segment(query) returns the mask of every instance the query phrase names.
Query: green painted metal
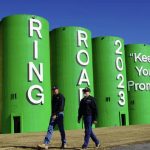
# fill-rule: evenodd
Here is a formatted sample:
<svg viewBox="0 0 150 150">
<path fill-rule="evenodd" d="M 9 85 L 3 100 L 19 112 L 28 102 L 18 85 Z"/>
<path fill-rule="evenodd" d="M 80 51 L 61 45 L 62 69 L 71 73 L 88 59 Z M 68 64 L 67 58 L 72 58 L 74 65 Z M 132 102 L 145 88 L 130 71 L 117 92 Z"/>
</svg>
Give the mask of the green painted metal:
<svg viewBox="0 0 150 150">
<path fill-rule="evenodd" d="M 93 96 L 93 79 L 92 58 L 91 38 L 91 34 L 90 31 L 84 28 L 70 26 L 72 27 L 62 27 L 54 30 L 50 32 L 51 40 L 51 69 L 52 85 L 57 85 L 60 89 L 60 90 L 64 95 L 66 99 L 65 112 L 65 120 L 64 118 L 65 125 L 65 129 L 76 129 L 81 128 L 81 123 L 80 126 L 77 122 L 77 118 L 79 103 L 79 101 L 82 96 L 82 93 L 80 96 L 80 90 L 85 87 L 88 86 L 91 88 L 92 94 Z M 82 82 L 79 86 L 79 81 L 82 77 L 81 78 L 81 74 L 85 76 L 87 72 L 87 77 L 83 77 L 86 79 L 88 78 L 90 83 L 88 84 L 88 81 Z M 87 39 L 85 43 L 81 38 L 86 38 L 87 35 Z M 84 70 L 86 73 L 84 74 Z"/>
<path fill-rule="evenodd" d="M 3 104 L 2 133 L 12 133 L 19 129 L 15 124 L 17 118 L 14 118 L 19 116 L 20 122 L 20 132 L 33 132 L 46 131 L 50 116 L 50 110 L 51 112 L 50 103 L 51 99 L 50 97 L 51 93 L 50 86 L 50 63 L 49 40 L 49 25 L 47 21 L 43 18 L 37 16 L 27 15 L 16 15 L 12 16 L 8 16 L 2 20 L 2 46 L 1 51 L 3 51 L 3 86 Z M 39 86 L 34 88 L 31 94 L 31 99 L 29 95 L 31 87 L 35 85 Z M 36 70 L 42 77 L 43 72 L 43 79 L 37 75 Z M 44 102 L 41 101 L 44 94 Z M 43 70 L 42 72 L 41 67 L 43 62 Z M 37 49 L 38 55 L 35 54 Z M 42 91 L 40 88 L 43 88 L 43 93 Z M 40 104 L 34 104 L 38 102 Z M 36 30 L 38 27 L 39 31 Z"/>
<path fill-rule="evenodd" d="M 2 35 L 1 21 L 0 23 L 0 134 L 2 132 L 1 127 L 2 129 L 2 39 L 1 41 L 2 37 L 1 35 Z"/>
<path fill-rule="evenodd" d="M 128 89 L 129 109 L 129 115 L 130 121 L 129 119 L 130 124 L 150 124 L 150 111 L 149 106 L 150 92 L 150 64 L 149 66 L 150 60 L 150 45 L 140 44 L 130 44 L 125 46 L 126 61 L 127 71 Z"/>
<path fill-rule="evenodd" d="M 128 100 L 127 96 L 126 77 L 126 68 L 125 64 L 124 47 L 124 40 L 118 37 L 108 36 L 103 36 L 105 37 L 100 37 L 94 38 L 92 42 L 93 46 L 93 60 L 94 82 L 94 88 L 95 96 L 97 100 L 98 110 L 98 122 L 97 126 L 99 127 L 114 126 L 129 125 L 128 112 Z"/>
</svg>

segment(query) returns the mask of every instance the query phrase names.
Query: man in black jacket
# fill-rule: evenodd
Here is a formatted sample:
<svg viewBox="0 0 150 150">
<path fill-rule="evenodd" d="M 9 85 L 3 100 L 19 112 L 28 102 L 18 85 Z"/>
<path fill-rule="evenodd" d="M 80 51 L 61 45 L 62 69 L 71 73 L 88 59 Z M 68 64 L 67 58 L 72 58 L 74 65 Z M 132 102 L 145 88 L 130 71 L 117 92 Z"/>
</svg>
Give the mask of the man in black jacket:
<svg viewBox="0 0 150 150">
<path fill-rule="evenodd" d="M 92 123 L 97 123 L 96 120 L 97 114 L 97 110 L 96 106 L 95 99 L 94 97 L 90 96 L 90 90 L 89 88 L 85 88 L 84 90 L 83 88 L 84 98 L 81 100 L 78 112 L 78 122 L 79 124 L 82 117 L 83 117 L 84 124 L 85 128 L 85 132 L 84 143 L 82 146 L 82 149 L 87 149 L 90 137 L 91 137 L 94 142 L 95 142 L 96 148 L 99 148 L 100 147 L 100 143 L 96 136 L 95 135 L 92 130 Z"/>
<path fill-rule="evenodd" d="M 57 123 L 61 136 L 62 145 L 61 148 L 65 148 L 67 147 L 66 142 L 66 138 L 65 133 L 63 119 L 64 121 L 64 112 L 63 114 L 65 103 L 65 99 L 63 95 L 59 93 L 59 91 L 58 87 L 55 86 L 51 89 L 53 90 L 52 105 L 52 113 L 48 129 L 47 134 L 45 137 L 44 142 L 43 144 L 38 145 L 38 148 L 47 149 L 48 149 L 48 144 L 50 143 L 55 126 Z"/>
</svg>

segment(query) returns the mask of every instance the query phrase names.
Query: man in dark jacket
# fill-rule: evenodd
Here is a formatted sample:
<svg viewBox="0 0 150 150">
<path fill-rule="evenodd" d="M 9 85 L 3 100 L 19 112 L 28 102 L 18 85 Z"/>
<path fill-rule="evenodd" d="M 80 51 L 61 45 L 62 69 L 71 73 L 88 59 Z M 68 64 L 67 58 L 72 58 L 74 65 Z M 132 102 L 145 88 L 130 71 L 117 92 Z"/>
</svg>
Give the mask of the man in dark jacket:
<svg viewBox="0 0 150 150">
<path fill-rule="evenodd" d="M 92 123 L 97 123 L 96 120 L 97 114 L 97 110 L 96 106 L 95 99 L 94 97 L 90 96 L 90 89 L 88 88 L 84 88 L 86 89 L 83 89 L 84 98 L 81 100 L 78 112 L 78 122 L 79 124 L 82 117 L 83 117 L 84 124 L 85 128 L 85 132 L 84 143 L 82 146 L 82 149 L 87 149 L 90 137 L 91 137 L 94 142 L 95 142 L 96 148 L 99 148 L 100 147 L 100 143 L 96 136 L 95 135 L 92 130 Z"/>
<path fill-rule="evenodd" d="M 57 123 L 61 136 L 62 145 L 61 148 L 65 148 L 67 147 L 66 142 L 66 138 L 65 133 L 63 119 L 64 121 L 64 112 L 63 114 L 65 103 L 65 99 L 63 95 L 59 93 L 59 91 L 58 87 L 55 86 L 51 89 L 53 90 L 52 103 L 52 113 L 48 129 L 47 134 L 45 137 L 44 142 L 43 144 L 38 145 L 38 148 L 47 149 L 48 149 L 48 145 L 50 142 L 52 138 L 53 131 L 55 127 L 55 126 Z"/>
</svg>

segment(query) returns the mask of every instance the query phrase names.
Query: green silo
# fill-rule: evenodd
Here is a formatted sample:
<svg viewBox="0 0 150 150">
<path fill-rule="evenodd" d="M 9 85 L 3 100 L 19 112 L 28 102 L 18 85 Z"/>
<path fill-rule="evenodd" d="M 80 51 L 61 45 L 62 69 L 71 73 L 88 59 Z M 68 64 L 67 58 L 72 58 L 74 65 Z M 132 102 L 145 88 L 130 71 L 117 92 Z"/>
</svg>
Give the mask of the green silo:
<svg viewBox="0 0 150 150">
<path fill-rule="evenodd" d="M 124 47 L 124 40 L 118 37 L 108 36 L 103 36 L 105 37 L 100 37 L 94 38 L 92 42 L 93 46 L 93 61 L 94 83 L 94 88 L 95 96 L 97 100 L 98 110 L 98 122 L 97 127 L 115 126 L 127 125 L 129 124 L 128 117 L 128 100 L 127 96 L 126 77 L 126 68 L 125 64 Z"/>
<path fill-rule="evenodd" d="M 2 131 L 1 132 L 2 122 L 2 39 L 1 41 L 2 37 L 1 35 L 2 35 L 1 21 L 0 23 L 0 134 Z"/>
<path fill-rule="evenodd" d="M 50 63 L 49 40 L 49 25 L 47 21 L 43 18 L 37 16 L 29 15 L 15 15 L 6 17 L 2 21 L 2 45 L 1 49 L 3 52 L 3 89 L 3 103 L 2 126 L 2 133 L 30 132 L 46 131 L 50 116 L 50 97 L 51 93 L 50 86 Z"/>
<path fill-rule="evenodd" d="M 126 63 L 127 73 L 127 81 L 128 89 L 129 109 L 129 122 L 131 125 L 138 124 L 150 124 L 150 111 L 149 107 L 150 93 L 150 45 L 140 44 L 130 44 L 125 46 Z"/>
<path fill-rule="evenodd" d="M 51 40 L 51 63 L 52 83 L 53 85 L 57 85 L 60 89 L 60 90 L 64 95 L 66 99 L 65 112 L 65 120 L 64 118 L 65 125 L 65 129 L 76 129 L 81 128 L 81 123 L 80 126 L 77 122 L 77 116 L 79 104 L 79 102 L 83 95 L 82 94 L 82 90 L 83 88 L 88 86 L 91 88 L 92 94 L 93 96 L 93 79 L 92 58 L 91 38 L 91 34 L 90 31 L 84 28 L 78 27 L 68 26 L 70 27 L 62 27 L 55 29 L 54 30 L 50 32 Z"/>
</svg>

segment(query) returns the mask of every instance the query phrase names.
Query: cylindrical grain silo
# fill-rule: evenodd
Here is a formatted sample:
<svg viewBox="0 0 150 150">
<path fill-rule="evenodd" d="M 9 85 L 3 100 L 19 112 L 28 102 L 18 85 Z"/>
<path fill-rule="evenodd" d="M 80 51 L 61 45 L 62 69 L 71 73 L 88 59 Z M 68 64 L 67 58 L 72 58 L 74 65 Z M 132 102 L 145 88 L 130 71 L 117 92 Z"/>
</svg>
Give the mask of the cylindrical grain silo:
<svg viewBox="0 0 150 150">
<path fill-rule="evenodd" d="M 127 79 L 128 90 L 129 110 L 129 123 L 133 125 L 136 124 L 150 124 L 150 111 L 149 107 L 150 93 L 150 45 L 140 44 L 130 44 L 125 46 L 126 61 Z"/>
<path fill-rule="evenodd" d="M 126 77 L 126 68 L 125 64 L 124 47 L 124 40 L 118 37 L 108 36 L 103 36 L 105 37 L 100 37 L 94 38 L 92 42 L 93 46 L 93 61 L 94 83 L 94 88 L 95 96 L 97 100 L 98 110 L 98 125 L 96 125 L 100 127 L 111 126 L 115 126 L 128 125 L 128 100 L 127 96 Z"/>
<path fill-rule="evenodd" d="M 66 99 L 65 106 L 65 120 L 64 118 L 65 125 L 65 129 L 74 129 L 81 128 L 81 125 L 78 124 L 77 121 L 79 102 L 83 95 L 82 94 L 82 89 L 88 86 L 91 88 L 92 94 L 93 96 L 93 79 L 92 58 L 91 38 L 91 34 L 90 31 L 84 28 L 71 26 L 69 27 L 63 27 L 55 29 L 50 33 L 51 39 L 51 63 L 52 83 L 53 85 L 57 85 L 60 89 L 60 90 L 64 95 Z"/>
<path fill-rule="evenodd" d="M 0 24 L 0 134 L 2 131 L 1 129 L 2 125 L 2 34 L 1 21 Z"/>
<path fill-rule="evenodd" d="M 25 132 L 33 132 L 46 131 L 50 116 L 50 97 L 51 93 L 50 86 L 50 63 L 49 40 L 49 25 L 46 19 L 37 16 L 29 15 L 15 15 L 6 17 L 2 21 L 2 40 L 3 62 L 3 96 L 2 133 Z"/>
</svg>

